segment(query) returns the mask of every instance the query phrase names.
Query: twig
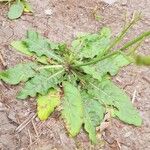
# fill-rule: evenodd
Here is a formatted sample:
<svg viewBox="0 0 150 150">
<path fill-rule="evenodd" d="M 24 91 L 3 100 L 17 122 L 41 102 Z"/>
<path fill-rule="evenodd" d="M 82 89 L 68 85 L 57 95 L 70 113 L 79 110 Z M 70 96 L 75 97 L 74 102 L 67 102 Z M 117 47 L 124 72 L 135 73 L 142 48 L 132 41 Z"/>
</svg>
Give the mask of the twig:
<svg viewBox="0 0 150 150">
<path fill-rule="evenodd" d="M 136 96 L 136 92 L 137 94 L 136 88 L 133 93 L 132 99 L 132 103 L 134 103 Z"/>
<path fill-rule="evenodd" d="M 117 140 L 116 140 L 119 150 L 121 150 L 121 145 L 119 141 Z"/>
<path fill-rule="evenodd" d="M 146 82 L 150 84 L 150 80 L 148 78 L 144 77 L 141 78 L 146 81 Z"/>
<path fill-rule="evenodd" d="M 32 142 L 33 143 L 29 145 L 28 148 L 28 149 L 31 148 L 32 145 L 36 143 L 39 139 L 38 137 L 36 140 Z"/>
<path fill-rule="evenodd" d="M 32 125 L 36 134 L 37 137 L 39 137 L 39 134 L 37 130 L 33 119 L 32 119 L 31 123 L 32 121 Z"/>
<path fill-rule="evenodd" d="M 7 66 L 6 63 L 3 58 L 2 54 L 0 52 L 0 61 L 1 61 L 3 66 L 6 67 Z"/>
<path fill-rule="evenodd" d="M 29 138 L 30 144 L 31 146 L 33 142 L 32 141 L 31 133 L 29 129 L 28 130 Z"/>
<path fill-rule="evenodd" d="M 22 131 L 31 121 L 32 119 L 36 117 L 36 114 L 32 113 L 29 117 L 30 118 L 28 118 L 21 124 L 17 127 L 15 131 L 18 133 Z"/>
</svg>

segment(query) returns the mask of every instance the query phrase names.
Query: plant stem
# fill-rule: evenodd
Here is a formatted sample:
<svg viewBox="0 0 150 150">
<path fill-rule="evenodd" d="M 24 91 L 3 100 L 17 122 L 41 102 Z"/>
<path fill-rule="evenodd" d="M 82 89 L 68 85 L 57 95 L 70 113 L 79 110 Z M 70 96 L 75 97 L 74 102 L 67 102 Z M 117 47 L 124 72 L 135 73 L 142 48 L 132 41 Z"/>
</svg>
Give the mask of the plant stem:
<svg viewBox="0 0 150 150">
<path fill-rule="evenodd" d="M 146 31 L 148 32 L 145 32 L 140 35 L 136 38 L 126 44 L 121 48 L 118 50 L 114 51 L 109 54 L 102 57 L 97 57 L 91 61 L 85 63 L 74 65 L 72 66 L 74 67 L 78 67 L 85 66 L 97 63 L 98 62 L 108 58 L 114 55 L 123 51 L 136 43 L 142 40 L 144 39 L 142 38 L 145 38 L 149 36 L 150 36 L 150 31 Z"/>
<path fill-rule="evenodd" d="M 57 68 L 63 68 L 63 66 L 61 65 L 48 65 L 40 67 L 36 70 L 46 69 Z"/>
<path fill-rule="evenodd" d="M 126 34 L 129 29 L 140 19 L 140 14 L 135 14 L 135 17 L 134 14 L 132 19 L 128 24 L 122 31 L 119 36 L 115 38 L 115 39 L 112 43 L 107 49 L 106 52 L 108 52 L 113 48 L 114 48 L 115 45 L 121 41 Z"/>
<path fill-rule="evenodd" d="M 123 51 L 129 47 L 133 45 L 147 37 L 150 36 L 150 31 L 148 31 L 141 34 L 141 35 L 131 41 L 126 44 L 121 48 L 120 47 L 120 51 Z"/>
</svg>

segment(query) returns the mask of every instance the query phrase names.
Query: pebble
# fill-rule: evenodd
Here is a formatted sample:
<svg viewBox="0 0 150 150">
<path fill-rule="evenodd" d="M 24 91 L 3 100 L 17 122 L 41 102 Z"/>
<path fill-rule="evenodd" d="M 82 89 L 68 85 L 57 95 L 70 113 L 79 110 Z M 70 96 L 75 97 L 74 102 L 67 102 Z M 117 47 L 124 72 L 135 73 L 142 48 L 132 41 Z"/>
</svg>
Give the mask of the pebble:
<svg viewBox="0 0 150 150">
<path fill-rule="evenodd" d="M 3 103 L 0 102 L 0 111 L 5 111 L 6 109 L 6 108 Z"/>
<path fill-rule="evenodd" d="M 128 131 L 130 132 L 125 133 L 124 137 L 127 138 L 132 135 L 132 132 Z"/>
<path fill-rule="evenodd" d="M 46 9 L 45 12 L 46 15 L 51 16 L 53 13 L 52 9 Z"/>
<path fill-rule="evenodd" d="M 104 2 L 110 4 L 110 5 L 116 2 L 118 0 L 103 0 Z"/>
<path fill-rule="evenodd" d="M 122 5 L 123 6 L 127 6 L 128 2 L 127 0 L 122 0 L 121 6 Z"/>
</svg>

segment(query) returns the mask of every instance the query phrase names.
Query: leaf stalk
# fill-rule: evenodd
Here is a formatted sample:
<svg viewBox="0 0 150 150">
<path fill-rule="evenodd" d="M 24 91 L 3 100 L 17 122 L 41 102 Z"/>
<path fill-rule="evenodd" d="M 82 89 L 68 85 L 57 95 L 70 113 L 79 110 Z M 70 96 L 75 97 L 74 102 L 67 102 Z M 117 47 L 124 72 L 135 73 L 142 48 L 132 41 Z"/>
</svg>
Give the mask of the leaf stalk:
<svg viewBox="0 0 150 150">
<path fill-rule="evenodd" d="M 121 48 L 117 50 L 112 52 L 109 54 L 102 57 L 97 56 L 96 58 L 91 61 L 75 65 L 72 66 L 75 67 L 80 67 L 94 64 L 110 57 L 125 50 L 131 46 L 144 39 L 150 36 L 150 31 L 146 31 L 148 32 L 145 32 L 140 35 L 126 44 Z"/>
</svg>

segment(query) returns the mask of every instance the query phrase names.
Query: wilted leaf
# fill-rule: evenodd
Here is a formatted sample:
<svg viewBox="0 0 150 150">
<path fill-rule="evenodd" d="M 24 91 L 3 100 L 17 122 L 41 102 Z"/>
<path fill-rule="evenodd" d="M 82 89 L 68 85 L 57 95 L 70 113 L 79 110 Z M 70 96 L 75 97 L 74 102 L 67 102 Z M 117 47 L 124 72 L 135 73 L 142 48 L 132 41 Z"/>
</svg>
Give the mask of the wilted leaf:
<svg viewBox="0 0 150 150">
<path fill-rule="evenodd" d="M 64 90 L 64 99 L 63 106 L 62 115 L 65 121 L 68 131 L 69 132 L 71 136 L 76 136 L 79 132 L 83 122 L 83 106 L 81 96 L 79 91 L 78 90 L 78 89 L 68 82 L 64 82 L 63 84 Z"/>
<path fill-rule="evenodd" d="M 48 118 L 57 106 L 60 105 L 60 95 L 58 91 L 53 89 L 50 89 L 48 93 L 47 94 L 43 96 L 44 95 L 38 95 L 37 102 L 37 112 L 38 116 L 41 121 L 47 120 Z"/>
<path fill-rule="evenodd" d="M 22 14 L 24 9 L 24 7 L 23 3 L 18 1 L 17 3 L 11 5 L 11 6 L 8 13 L 8 18 L 11 19 L 15 19 L 19 18 Z"/>
<path fill-rule="evenodd" d="M 142 122 L 142 120 L 137 110 L 132 104 L 129 97 L 119 88 L 112 83 L 112 82 L 108 80 L 104 80 L 103 82 L 99 83 L 90 83 L 91 87 L 90 93 L 92 94 L 99 99 L 99 101 L 105 105 L 112 106 L 114 109 L 114 114 L 121 120 L 127 123 L 132 124 L 136 126 L 140 126 Z"/>
<path fill-rule="evenodd" d="M 54 69 L 48 70 L 44 69 L 42 70 L 38 73 L 31 79 L 27 81 L 24 87 L 19 93 L 17 97 L 19 99 L 26 99 L 28 96 L 35 97 L 37 93 L 41 94 L 42 95 L 46 94 L 50 88 L 52 88 L 56 86 L 57 86 L 57 84 L 62 82 L 62 76 L 64 72 L 63 68 L 62 70 Z"/>
<path fill-rule="evenodd" d="M 19 64 L 14 67 L 9 69 L 5 71 L 0 72 L 0 79 L 1 79 L 7 83 L 14 85 L 19 83 L 21 81 L 25 82 L 26 81 L 30 78 L 34 76 L 36 74 L 35 70 L 37 67 L 38 66 L 34 63 L 25 63 L 23 64 Z"/>
</svg>

